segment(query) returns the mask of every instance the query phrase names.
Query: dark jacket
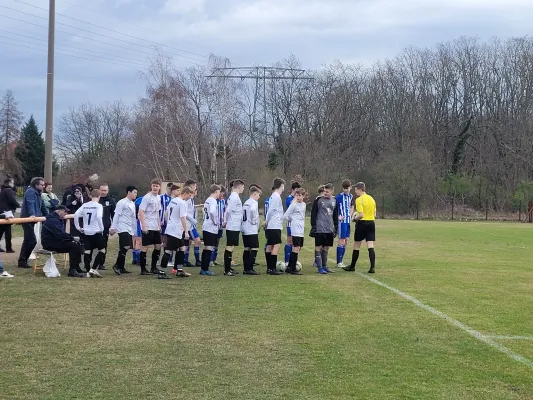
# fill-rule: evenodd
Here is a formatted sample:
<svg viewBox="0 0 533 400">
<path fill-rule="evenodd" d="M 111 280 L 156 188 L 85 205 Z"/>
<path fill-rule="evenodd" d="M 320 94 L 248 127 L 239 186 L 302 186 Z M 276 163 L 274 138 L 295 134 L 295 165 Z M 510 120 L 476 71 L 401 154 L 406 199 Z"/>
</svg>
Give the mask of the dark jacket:
<svg viewBox="0 0 533 400">
<path fill-rule="evenodd" d="M 105 230 L 109 230 L 111 226 L 112 220 L 115 214 L 116 202 L 111 196 L 107 196 L 105 197 L 101 197 L 99 202 L 103 207 L 103 222 L 104 228 Z"/>
<path fill-rule="evenodd" d="M 26 191 L 24 195 L 23 202 L 21 207 L 21 211 L 20 218 L 26 218 L 32 216 L 39 217 L 48 215 L 48 210 L 47 210 L 41 197 L 41 192 L 34 187 L 30 186 Z"/>
<path fill-rule="evenodd" d="M 16 199 L 15 192 L 11 186 L 7 185 L 2 185 L 0 195 L 0 212 L 14 211 L 21 206 Z"/>
<path fill-rule="evenodd" d="M 76 188 L 80 188 L 82 190 L 82 194 L 85 199 L 89 196 L 91 189 L 92 191 L 92 186 L 88 184 L 87 185 L 83 184 L 76 184 L 70 186 L 66 188 L 63 195 L 62 204 L 68 207 L 68 204 L 67 206 L 69 196 L 75 197 L 74 194 Z"/>
<path fill-rule="evenodd" d="M 63 220 L 59 218 L 58 214 L 56 212 L 52 212 L 46 216 L 46 220 L 42 223 L 41 238 L 41 243 L 44 249 L 56 247 L 57 245 L 61 245 L 67 243 L 72 242 L 74 239 L 70 234 L 65 231 Z"/>
<path fill-rule="evenodd" d="M 81 200 L 76 197 L 74 193 L 73 194 L 68 196 L 67 199 L 66 204 L 65 204 L 71 214 L 75 213 L 81 206 L 82 204 L 87 202 L 89 201 L 88 197 L 83 194 L 82 193 Z"/>
</svg>

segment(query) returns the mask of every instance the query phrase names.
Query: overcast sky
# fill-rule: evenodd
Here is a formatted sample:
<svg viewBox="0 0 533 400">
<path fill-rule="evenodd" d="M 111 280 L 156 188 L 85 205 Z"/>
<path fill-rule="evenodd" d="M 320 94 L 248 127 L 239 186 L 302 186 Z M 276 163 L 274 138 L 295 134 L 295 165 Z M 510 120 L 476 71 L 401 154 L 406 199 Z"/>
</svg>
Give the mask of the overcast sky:
<svg viewBox="0 0 533 400">
<path fill-rule="evenodd" d="M 206 63 L 210 53 L 229 57 L 235 66 L 270 65 L 293 54 L 301 60 L 304 69 L 317 69 L 336 60 L 370 65 L 377 60 L 393 57 L 408 46 L 428 47 L 464 36 L 476 36 L 483 40 L 495 37 L 530 36 L 533 11 L 533 0 L 239 0 L 56 0 L 57 21 L 56 30 L 55 121 L 70 107 L 76 107 L 84 102 L 99 103 L 121 99 L 130 104 L 145 92 L 139 72 L 146 69 L 155 42 L 174 56 L 177 65 L 185 67 L 198 63 Z M 41 129 L 45 126 L 47 12 L 49 0 L 0 0 L 0 93 L 11 88 L 25 116 L 34 115 Z"/>
</svg>

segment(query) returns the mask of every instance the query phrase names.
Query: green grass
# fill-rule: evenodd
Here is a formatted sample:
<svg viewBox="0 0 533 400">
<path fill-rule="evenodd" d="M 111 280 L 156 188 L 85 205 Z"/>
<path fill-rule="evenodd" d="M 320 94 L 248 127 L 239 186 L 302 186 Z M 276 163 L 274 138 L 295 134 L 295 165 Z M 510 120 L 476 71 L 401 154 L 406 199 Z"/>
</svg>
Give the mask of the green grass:
<svg viewBox="0 0 533 400">
<path fill-rule="evenodd" d="M 217 277 L 199 277 L 195 269 L 192 279 L 163 281 L 136 275 L 116 277 L 108 270 L 105 279 L 46 279 L 11 267 L 17 278 L 0 281 L 1 321 L 0 325 L 1 399 L 450 399 L 533 399 L 533 370 L 395 294 L 355 274 L 341 272 L 321 277 L 312 270 L 312 239 L 306 238 L 307 250 L 302 251 L 305 276 L 224 277 L 216 267 Z M 521 224 L 425 222 L 378 220 L 377 278 L 485 334 L 533 336 L 533 297 L 532 226 Z M 533 341 L 503 340 L 498 342 L 533 360 Z M 358 270 L 366 271 L 369 263 L 363 250 Z M 264 261 L 261 255 L 259 271 L 264 272 Z"/>
</svg>

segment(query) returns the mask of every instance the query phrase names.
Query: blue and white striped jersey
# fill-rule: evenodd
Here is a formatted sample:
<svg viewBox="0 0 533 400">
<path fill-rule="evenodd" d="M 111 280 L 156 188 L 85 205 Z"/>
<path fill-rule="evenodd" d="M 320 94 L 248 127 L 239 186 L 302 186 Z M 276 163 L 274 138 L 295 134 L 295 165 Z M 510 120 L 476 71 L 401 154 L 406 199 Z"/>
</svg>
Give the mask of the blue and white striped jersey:
<svg viewBox="0 0 533 400">
<path fill-rule="evenodd" d="M 221 230 L 222 228 L 220 227 L 222 227 L 226 205 L 225 199 L 217 199 L 217 205 L 219 221 L 219 226 Z"/>
<path fill-rule="evenodd" d="M 165 213 L 167 208 L 169 204 L 172 199 L 167 193 L 164 194 L 160 196 L 161 202 L 161 208 L 160 215 L 161 225 L 164 226 L 165 224 Z"/>
<path fill-rule="evenodd" d="M 349 194 L 340 193 L 336 197 L 339 219 L 339 223 L 344 224 L 350 224 L 351 220 L 351 216 L 350 211 L 354 204 L 353 198 L 353 194 Z M 342 222 L 340 219 L 341 216 L 346 216 Z"/>
</svg>

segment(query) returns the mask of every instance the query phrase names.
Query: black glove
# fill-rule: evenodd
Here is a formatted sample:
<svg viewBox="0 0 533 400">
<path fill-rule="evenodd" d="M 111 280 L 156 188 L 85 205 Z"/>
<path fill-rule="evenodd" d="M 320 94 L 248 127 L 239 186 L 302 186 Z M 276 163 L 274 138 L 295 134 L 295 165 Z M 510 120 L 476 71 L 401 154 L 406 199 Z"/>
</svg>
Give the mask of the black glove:
<svg viewBox="0 0 533 400">
<path fill-rule="evenodd" d="M 314 238 L 316 235 L 316 227 L 312 227 L 310 231 L 309 236 Z"/>
</svg>

